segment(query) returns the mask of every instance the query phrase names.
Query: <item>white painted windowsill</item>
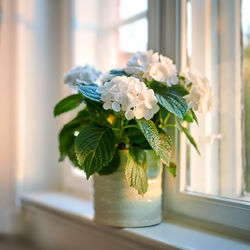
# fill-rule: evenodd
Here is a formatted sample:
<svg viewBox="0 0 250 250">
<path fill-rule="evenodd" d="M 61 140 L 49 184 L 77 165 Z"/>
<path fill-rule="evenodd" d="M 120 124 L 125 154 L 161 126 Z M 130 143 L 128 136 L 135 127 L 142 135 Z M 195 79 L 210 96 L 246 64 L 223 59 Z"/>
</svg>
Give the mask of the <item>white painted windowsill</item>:
<svg viewBox="0 0 250 250">
<path fill-rule="evenodd" d="M 250 249 L 250 244 L 246 242 L 214 233 L 185 226 L 185 227 L 177 223 L 173 220 L 164 222 L 156 226 L 140 228 L 125 228 L 121 229 L 97 225 L 93 220 L 94 214 L 94 210 L 92 202 L 69 194 L 58 192 L 41 192 L 37 193 L 30 193 L 22 196 L 22 206 L 31 206 L 45 211 L 51 213 L 82 223 L 84 225 L 96 227 L 99 230 L 103 230 L 120 237 L 136 240 L 139 244 L 141 241 L 144 245 L 148 242 L 150 246 L 155 246 L 155 249 L 203 249 L 201 250 L 210 249 L 216 249 L 239 250 Z"/>
</svg>

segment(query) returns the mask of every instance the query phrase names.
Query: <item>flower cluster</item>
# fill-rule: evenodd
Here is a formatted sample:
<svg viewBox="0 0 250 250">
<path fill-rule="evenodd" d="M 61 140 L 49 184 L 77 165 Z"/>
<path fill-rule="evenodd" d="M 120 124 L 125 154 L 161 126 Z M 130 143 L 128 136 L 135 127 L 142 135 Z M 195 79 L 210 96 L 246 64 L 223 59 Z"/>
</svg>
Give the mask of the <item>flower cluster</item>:
<svg viewBox="0 0 250 250">
<path fill-rule="evenodd" d="M 138 78 L 132 77 L 121 76 L 117 76 L 110 81 L 105 83 L 104 85 L 98 88 L 97 92 L 101 94 L 101 100 L 104 102 L 103 107 L 105 109 L 112 109 L 116 112 L 124 111 L 126 119 L 130 120 L 134 118 L 134 117 L 138 119 L 144 118 L 147 120 L 151 119 L 156 112 L 158 112 L 159 108 L 157 104 L 157 100 L 152 89 L 147 88 L 144 82 L 141 82 Z"/>
<path fill-rule="evenodd" d="M 64 75 L 64 83 L 74 89 L 77 83 L 81 83 L 88 84 L 93 83 L 97 80 L 101 73 L 101 72 L 96 69 L 93 67 L 87 64 L 84 67 L 80 66 L 73 67 L 68 73 Z"/>
<path fill-rule="evenodd" d="M 128 120 L 135 118 L 140 119 L 144 117 L 147 120 L 151 119 L 155 113 L 157 113 L 159 109 L 154 91 L 146 86 L 147 82 L 153 80 L 165 84 L 167 88 L 179 83 L 184 85 L 188 88 L 189 94 L 183 97 L 188 105 L 188 107 L 193 109 L 201 114 L 203 114 L 211 110 L 213 106 L 213 98 L 212 91 L 209 85 L 207 78 L 190 72 L 182 73 L 178 74 L 181 78 L 178 77 L 176 67 L 170 59 L 150 50 L 143 52 L 138 52 L 129 59 L 124 70 L 117 70 L 120 72 L 125 72 L 123 76 L 118 76 L 114 73 L 110 72 L 103 74 L 93 67 L 87 64 L 83 67 L 79 66 L 72 68 L 64 77 L 64 82 L 66 84 L 74 89 L 78 83 L 82 84 L 97 83 L 99 86 L 97 92 L 101 94 L 101 99 L 104 103 L 103 105 L 104 109 L 112 109 L 116 112 L 120 112 L 122 110 Z"/>
<path fill-rule="evenodd" d="M 191 72 L 186 72 L 188 73 L 181 73 L 180 75 L 184 77 L 185 77 L 185 84 L 187 85 L 191 84 L 191 88 L 188 95 L 184 96 L 184 98 L 188 104 L 189 108 L 193 108 L 194 110 L 199 112 L 200 114 L 204 114 L 212 110 L 213 106 L 213 95 L 211 87 L 210 87 L 208 79 L 198 74 L 195 74 Z"/>
<path fill-rule="evenodd" d="M 149 81 L 154 80 L 165 83 L 168 86 L 170 86 L 178 83 L 178 79 L 177 74 L 176 67 L 170 59 L 161 55 L 150 50 L 151 51 L 142 52 L 138 52 L 134 55 L 136 56 L 131 57 L 127 63 L 125 70 L 126 74 L 136 75 L 134 76 L 142 78 L 141 77 L 145 78 Z"/>
</svg>

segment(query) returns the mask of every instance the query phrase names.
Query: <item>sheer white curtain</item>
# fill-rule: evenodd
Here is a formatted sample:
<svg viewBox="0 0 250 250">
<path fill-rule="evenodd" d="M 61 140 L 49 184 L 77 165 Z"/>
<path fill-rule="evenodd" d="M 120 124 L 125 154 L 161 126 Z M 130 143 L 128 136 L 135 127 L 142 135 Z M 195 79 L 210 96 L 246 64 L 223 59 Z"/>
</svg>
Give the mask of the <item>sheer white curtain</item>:
<svg viewBox="0 0 250 250">
<path fill-rule="evenodd" d="M 18 200 L 21 192 L 50 189 L 60 189 L 60 170 L 58 162 L 57 135 L 57 123 L 53 116 L 53 107 L 60 98 L 60 87 L 62 73 L 68 67 L 63 64 L 68 53 L 62 53 L 67 50 L 67 37 L 66 33 L 67 27 L 65 20 L 64 11 L 69 1 L 59 0 L 1 0 L 2 11 L 0 43 L 0 80 L 1 84 L 0 95 L 0 113 L 1 117 L 0 128 L 0 232 L 12 232 L 18 230 L 16 219 L 18 215 Z"/>
</svg>

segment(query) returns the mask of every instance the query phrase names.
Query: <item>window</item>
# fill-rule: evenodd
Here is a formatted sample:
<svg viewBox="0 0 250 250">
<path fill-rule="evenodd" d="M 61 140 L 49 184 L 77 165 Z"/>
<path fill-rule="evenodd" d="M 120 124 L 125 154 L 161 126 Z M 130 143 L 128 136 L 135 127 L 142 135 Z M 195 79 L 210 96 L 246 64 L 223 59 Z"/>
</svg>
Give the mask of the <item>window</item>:
<svg viewBox="0 0 250 250">
<path fill-rule="evenodd" d="M 15 61 L 17 68 L 13 75 L 17 78 L 18 106 L 17 114 L 18 126 L 18 156 L 17 187 L 21 182 L 24 191 L 51 189 L 58 188 L 62 176 L 58 175 L 56 134 L 55 121 L 51 114 L 59 92 L 58 85 L 62 86 L 61 75 L 61 63 L 64 67 L 64 72 L 74 65 L 88 63 L 95 65 L 104 72 L 109 68 L 122 67 L 129 56 L 137 50 L 144 50 L 148 47 L 157 50 L 174 59 L 178 67 L 196 69 L 208 76 L 214 88 L 215 98 L 215 107 L 213 113 L 201 120 L 199 126 L 189 128 L 198 142 L 202 155 L 198 156 L 181 137 L 176 153 L 180 153 L 178 175 L 175 181 L 168 173 L 165 181 L 166 191 L 164 204 L 167 212 L 172 211 L 189 216 L 242 229 L 249 230 L 250 220 L 250 210 L 248 202 L 250 189 L 249 97 L 249 1 L 197 0 L 182 1 L 108 0 L 40 1 L 18 0 L 16 8 L 17 13 L 12 20 L 18 23 L 9 27 L 15 27 L 17 44 L 13 43 L 18 55 Z M 79 173 L 66 162 L 63 167 L 63 188 L 91 192 L 91 185 L 83 180 Z M 70 32 L 68 44 L 64 44 L 60 37 L 65 37 L 65 33 Z M 61 59 L 61 52 L 67 53 L 68 57 Z M 69 21 L 69 31 L 63 22 Z M 245 108 L 242 113 L 242 103 Z M 244 91 L 242 96 L 241 85 Z M 62 12 L 55 10 L 60 8 Z M 66 68 L 65 62 L 69 62 Z"/>
<path fill-rule="evenodd" d="M 147 50 L 148 44 L 148 20 L 147 16 L 148 0 L 140 0 L 136 1 L 132 0 L 95 0 L 91 1 L 83 0 L 74 0 L 70 2 L 71 10 L 71 20 L 70 31 L 72 42 L 72 46 L 69 53 L 71 60 L 69 67 L 76 65 L 83 65 L 87 63 L 92 65 L 104 72 L 112 68 L 120 68 L 124 67 L 127 60 L 134 52 Z M 63 181 L 62 185 L 64 189 L 74 191 L 79 190 L 89 198 L 92 188 L 92 180 L 88 181 L 86 180 L 84 172 L 72 167 L 68 160 L 63 166 Z"/>
<path fill-rule="evenodd" d="M 246 70 L 241 74 L 242 69 L 246 68 L 248 43 L 247 32 L 248 26 L 246 1 L 212 1 L 189 0 L 177 5 L 177 14 L 180 19 L 175 26 L 180 28 L 180 67 L 183 71 L 187 67 L 193 71 L 197 70 L 208 77 L 213 87 L 215 99 L 213 112 L 203 117 L 199 117 L 199 126 L 193 124 L 189 128 L 198 145 L 201 152 L 200 157 L 181 134 L 180 136 L 179 151 L 179 170 L 178 177 L 175 183 L 169 178 L 166 182 L 166 195 L 165 203 L 167 210 L 210 221 L 249 230 L 249 217 L 250 207 L 248 194 L 249 162 L 249 152 L 249 142 L 247 138 L 249 125 L 247 124 L 249 111 L 247 93 L 248 84 Z M 246 95 L 244 101 L 242 93 Z M 240 42 L 243 35 L 243 44 Z M 243 54 L 243 61 L 240 59 Z"/>
</svg>

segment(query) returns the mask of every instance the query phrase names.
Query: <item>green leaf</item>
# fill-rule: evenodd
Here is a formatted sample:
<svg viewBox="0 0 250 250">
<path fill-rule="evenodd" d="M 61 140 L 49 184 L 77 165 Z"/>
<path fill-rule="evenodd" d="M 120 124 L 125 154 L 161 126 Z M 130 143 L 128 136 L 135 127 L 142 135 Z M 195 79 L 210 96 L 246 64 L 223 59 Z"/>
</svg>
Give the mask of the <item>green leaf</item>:
<svg viewBox="0 0 250 250">
<path fill-rule="evenodd" d="M 87 99 L 86 98 L 87 109 L 88 107 L 89 114 L 92 120 L 96 123 L 102 126 L 107 126 L 111 127 L 112 123 L 113 120 L 114 122 L 114 114 L 112 110 L 104 110 L 103 107 L 102 103 L 100 103 Z"/>
<path fill-rule="evenodd" d="M 156 97 L 160 105 L 161 105 L 167 109 L 170 112 L 174 114 L 182 119 L 185 114 L 187 110 L 187 106 L 185 102 L 181 97 L 174 93 L 169 92 L 167 93 L 160 93 L 162 94 L 156 93 Z"/>
<path fill-rule="evenodd" d="M 120 76 L 127 75 L 127 73 L 123 70 L 111 70 L 110 73 L 116 76 Z"/>
<path fill-rule="evenodd" d="M 58 160 L 63 161 L 67 155 L 75 166 L 79 165 L 74 163 L 76 163 L 76 161 L 71 159 L 73 159 L 73 154 L 72 150 L 75 138 L 75 132 L 80 130 L 89 123 L 89 116 L 87 111 L 85 110 L 79 112 L 75 118 L 66 124 L 64 126 L 60 132 L 59 135 L 59 143 L 60 159 Z"/>
<path fill-rule="evenodd" d="M 158 154 L 158 152 L 160 145 L 160 137 L 157 129 L 153 122 L 150 120 L 140 119 L 142 120 L 138 120 L 138 123 L 143 133 L 153 150 Z"/>
<path fill-rule="evenodd" d="M 174 114 L 180 118 L 183 119 L 183 118 L 186 113 L 188 109 L 188 107 L 185 101 L 182 97 L 183 96 L 176 91 L 177 90 L 172 90 L 171 87 L 169 88 L 159 83 L 155 82 L 153 82 L 153 84 L 151 86 L 155 93 L 155 95 L 160 105 L 161 105 L 165 108 L 170 112 Z"/>
<path fill-rule="evenodd" d="M 100 102 L 101 98 L 101 95 L 95 91 L 98 89 L 98 85 L 94 84 L 83 85 L 77 84 L 78 89 L 83 96 L 91 100 L 98 102 Z"/>
<path fill-rule="evenodd" d="M 76 137 L 74 145 L 77 158 L 79 164 L 83 169 L 86 173 L 87 179 L 93 174 L 97 171 L 101 171 L 99 170 L 110 163 L 113 157 L 115 149 L 114 136 L 113 132 L 111 128 L 106 128 L 100 127 L 94 124 L 90 124 L 83 128 L 80 132 L 78 136 Z"/>
<path fill-rule="evenodd" d="M 181 129 L 185 134 L 190 142 L 194 147 L 198 153 L 199 155 L 200 153 L 196 143 L 194 139 L 191 135 L 188 129 L 182 126 L 181 125 Z"/>
<path fill-rule="evenodd" d="M 89 123 L 90 121 L 89 112 L 85 109 L 83 110 L 82 110 L 77 113 L 76 117 L 66 124 L 65 123 L 64 127 L 74 126 L 78 126 L 82 124 L 86 124 L 85 125 Z"/>
<path fill-rule="evenodd" d="M 130 186 L 134 188 L 138 191 L 138 194 L 142 194 L 146 193 L 148 186 L 146 171 L 146 155 L 145 151 L 137 147 L 130 147 L 129 150 L 126 168 L 125 169 L 125 176 Z"/>
<path fill-rule="evenodd" d="M 160 141 L 161 141 L 158 153 L 159 153 L 159 155 L 164 164 L 168 166 L 170 163 L 171 156 L 173 147 L 173 145 L 171 137 L 166 134 L 160 134 Z"/>
<path fill-rule="evenodd" d="M 183 119 L 184 120 L 190 123 L 194 122 L 193 121 L 193 116 L 190 110 L 188 110 Z"/>
<path fill-rule="evenodd" d="M 116 147 L 115 153 L 109 165 L 103 167 L 99 172 L 98 170 L 99 175 L 107 175 L 111 174 L 117 170 L 119 168 L 120 164 L 120 154 L 118 149 Z"/>
<path fill-rule="evenodd" d="M 151 147 L 146 139 L 144 135 L 139 127 L 137 128 L 131 127 L 129 128 L 124 130 L 124 134 L 128 137 L 131 145 L 134 145 L 139 147 L 143 149 L 151 149 Z"/>
<path fill-rule="evenodd" d="M 70 160 L 74 166 L 79 168 L 82 169 L 79 164 L 75 153 L 74 146 L 74 140 L 72 146 L 68 149 L 67 154 Z"/>
<path fill-rule="evenodd" d="M 54 116 L 57 116 L 63 113 L 71 110 L 75 108 L 80 105 L 83 101 L 83 99 L 81 95 L 79 94 L 75 94 L 67 97 L 60 101 L 54 108 Z"/>
<path fill-rule="evenodd" d="M 59 136 L 59 146 L 60 156 L 59 161 L 63 161 L 68 154 L 68 150 L 70 149 L 74 142 L 75 137 L 74 135 L 75 129 L 76 131 L 75 127 L 65 127 L 60 131 Z"/>
<path fill-rule="evenodd" d="M 167 168 L 170 173 L 173 177 L 176 177 L 176 169 L 177 167 L 175 163 L 174 162 L 170 162 L 169 166 Z"/>
<path fill-rule="evenodd" d="M 197 126 L 198 124 L 199 126 L 197 117 L 194 111 L 192 110 L 194 109 L 190 109 L 190 111 L 192 115 L 193 118 L 197 124 Z"/>
<path fill-rule="evenodd" d="M 169 90 L 174 91 L 181 95 L 182 96 L 184 96 L 190 93 L 188 91 L 182 84 L 174 84 L 176 85 L 172 85 L 170 88 L 169 86 Z"/>
</svg>

